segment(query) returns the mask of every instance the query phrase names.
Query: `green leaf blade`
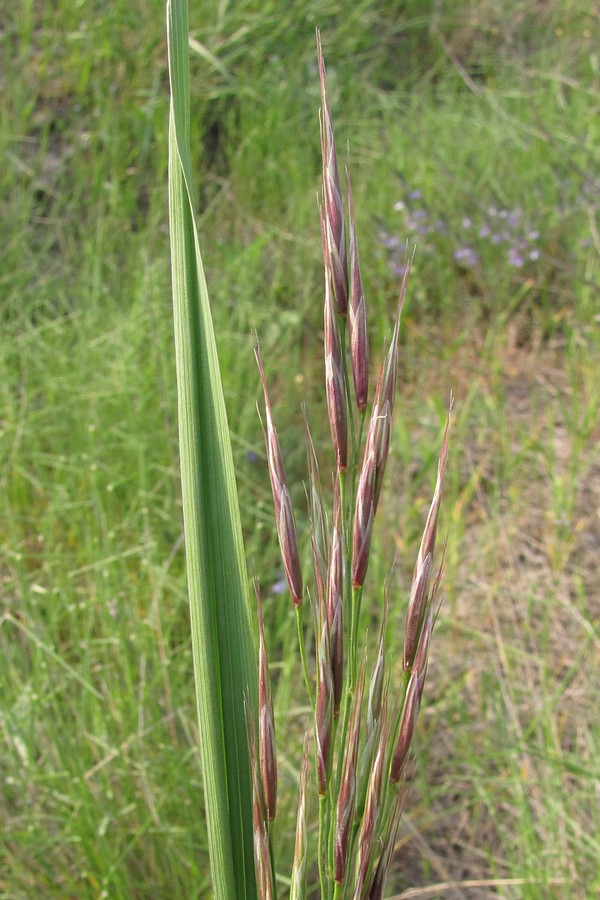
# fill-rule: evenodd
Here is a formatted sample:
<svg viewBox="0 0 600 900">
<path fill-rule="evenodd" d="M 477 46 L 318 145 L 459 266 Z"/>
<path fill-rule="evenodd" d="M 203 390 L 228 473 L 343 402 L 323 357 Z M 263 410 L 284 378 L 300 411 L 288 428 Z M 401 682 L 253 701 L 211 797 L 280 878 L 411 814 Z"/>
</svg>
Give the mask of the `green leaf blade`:
<svg viewBox="0 0 600 900">
<path fill-rule="evenodd" d="M 189 134 L 188 27 L 186 2 L 173 0 L 167 4 L 169 63 L 172 96 L 169 129 L 169 203 L 182 491 L 192 642 L 213 885 L 216 898 L 256 898 L 253 852 L 252 793 L 245 722 L 244 697 L 256 707 L 256 670 L 251 636 L 245 561 L 233 460 L 211 314 L 194 215 Z"/>
</svg>

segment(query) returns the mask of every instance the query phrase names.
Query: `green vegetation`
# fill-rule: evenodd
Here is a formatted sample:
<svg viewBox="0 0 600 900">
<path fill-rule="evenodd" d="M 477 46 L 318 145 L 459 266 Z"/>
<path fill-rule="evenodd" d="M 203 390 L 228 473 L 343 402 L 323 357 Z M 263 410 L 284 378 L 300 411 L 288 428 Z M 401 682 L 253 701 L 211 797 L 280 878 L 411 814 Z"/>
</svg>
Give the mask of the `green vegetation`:
<svg viewBox="0 0 600 900">
<path fill-rule="evenodd" d="M 600 651 L 600 498 L 599 255 L 599 19 L 582 0 L 553 4 L 480 0 L 459 16 L 453 2 L 356 3 L 348 15 L 344 3 L 191 3 L 193 164 L 198 188 L 199 226 L 231 428 L 247 554 L 261 576 L 278 726 L 281 872 L 289 873 L 305 710 L 291 602 L 277 593 L 281 577 L 266 462 L 254 403 L 261 395 L 249 331 L 259 332 L 299 532 L 304 534 L 304 445 L 300 400 L 306 399 L 312 422 L 326 421 L 321 383 L 322 265 L 316 193 L 320 175 L 314 28 L 322 30 L 338 144 L 350 140 L 357 225 L 375 366 L 394 312 L 399 284 L 394 240 L 418 242 L 401 341 L 395 430 L 369 574 L 382 585 L 395 552 L 400 576 L 391 593 L 390 621 L 402 628 L 414 558 L 434 482 L 445 404 L 451 387 L 457 399 L 441 526 L 449 535 L 444 601 L 432 646 L 426 696 L 413 746 L 417 762 L 389 886 L 407 897 L 587 898 L 600 888 L 598 662 Z M 0 148 L 1 245 L 0 426 L 0 726 L 0 896 L 9 898 L 210 897 L 182 543 L 167 216 L 167 61 L 163 2 L 59 3 L 7 9 L 1 37 Z M 380 622 L 382 597 L 362 608 L 373 638 Z M 314 440 L 327 453 L 327 426 Z"/>
</svg>

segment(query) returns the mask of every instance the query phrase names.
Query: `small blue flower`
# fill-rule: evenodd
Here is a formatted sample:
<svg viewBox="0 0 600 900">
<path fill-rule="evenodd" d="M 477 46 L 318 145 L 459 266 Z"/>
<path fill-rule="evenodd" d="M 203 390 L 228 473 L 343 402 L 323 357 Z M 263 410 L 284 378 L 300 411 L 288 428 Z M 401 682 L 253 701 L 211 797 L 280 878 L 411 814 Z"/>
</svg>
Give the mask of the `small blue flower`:
<svg viewBox="0 0 600 900">
<path fill-rule="evenodd" d="M 271 588 L 272 593 L 280 595 L 284 593 L 287 585 L 286 581 L 284 577 L 280 577 L 277 581 L 275 581 Z"/>
</svg>

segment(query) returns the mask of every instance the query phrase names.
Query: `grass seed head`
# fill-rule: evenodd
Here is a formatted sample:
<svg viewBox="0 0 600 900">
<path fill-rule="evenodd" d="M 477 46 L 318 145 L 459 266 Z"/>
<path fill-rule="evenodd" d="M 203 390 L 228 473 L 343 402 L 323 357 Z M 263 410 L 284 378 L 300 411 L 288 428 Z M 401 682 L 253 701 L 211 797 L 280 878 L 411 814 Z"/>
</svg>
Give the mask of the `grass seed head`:
<svg viewBox="0 0 600 900">
<path fill-rule="evenodd" d="M 262 785 L 267 817 L 270 821 L 274 820 L 276 812 L 277 790 L 277 767 L 274 716 L 263 621 L 261 597 L 257 578 L 254 582 L 257 603 L 259 630 L 259 669 L 258 692 L 258 750 Z"/>
<path fill-rule="evenodd" d="M 327 590 L 329 543 L 326 529 L 318 462 L 305 411 L 304 411 L 307 451 L 308 473 L 308 484 L 307 493 L 311 547 L 312 552 L 317 598 L 319 604 L 324 604 Z"/>
<path fill-rule="evenodd" d="M 381 624 L 378 646 L 377 655 L 370 681 L 369 688 L 366 719 L 366 727 L 367 739 L 374 731 L 380 718 L 382 705 L 384 679 L 385 673 L 385 637 L 389 604 L 389 578 L 386 585 L 384 604 L 384 612 Z"/>
<path fill-rule="evenodd" d="M 331 271 L 333 290 L 338 314 L 347 315 L 348 281 L 344 213 L 340 185 L 333 127 L 326 92 L 326 76 L 319 33 L 317 30 L 317 47 L 321 94 L 321 139 L 323 186 L 323 196 L 325 211 L 324 243 L 326 258 L 326 265 Z"/>
<path fill-rule="evenodd" d="M 262 357 L 258 344 L 255 344 L 255 354 L 262 384 L 265 404 L 266 426 L 263 430 L 267 455 L 267 461 L 272 490 L 275 512 L 276 526 L 286 577 L 294 605 L 298 606 L 302 604 L 303 584 L 293 513 L 285 476 L 279 439 L 273 421 Z"/>
<path fill-rule="evenodd" d="M 334 695 L 334 718 L 338 715 L 342 695 L 344 670 L 343 611 L 344 560 L 343 555 L 341 512 L 341 503 L 339 483 L 336 479 L 332 536 L 330 547 L 330 557 L 327 590 L 327 598 L 326 613 L 330 636 L 330 647 L 332 662 L 332 671 Z"/>
<path fill-rule="evenodd" d="M 354 214 L 354 207 L 349 166 L 347 163 L 346 167 L 350 229 L 349 252 L 349 288 L 348 311 L 353 378 L 357 405 L 360 412 L 364 411 L 367 405 L 369 372 L 369 352 L 366 307 L 360 271 L 359 257 Z"/>
<path fill-rule="evenodd" d="M 402 709 L 398 734 L 390 768 L 390 782 L 395 783 L 399 782 L 410 749 L 419 709 L 418 682 L 418 673 L 416 669 L 411 673 Z"/>
<path fill-rule="evenodd" d="M 315 718 L 316 746 L 317 775 L 319 796 L 326 796 L 330 767 L 330 756 L 333 719 L 334 696 L 329 631 L 326 616 L 322 616 L 317 652 L 317 676 Z"/>
<path fill-rule="evenodd" d="M 256 876 L 258 894 L 259 900 L 273 900 L 274 896 L 270 850 L 269 833 L 263 789 L 257 752 L 256 730 L 253 716 L 247 703 L 245 703 L 246 727 L 249 750 L 251 775 L 253 790 L 253 840 Z"/>
<path fill-rule="evenodd" d="M 324 312 L 325 338 L 325 377 L 327 405 L 331 432 L 337 468 L 338 472 L 344 471 L 347 466 L 348 441 L 346 396 L 341 344 L 330 289 L 330 270 L 326 264 L 325 269 L 325 289 Z"/>
<path fill-rule="evenodd" d="M 389 738 L 389 729 L 386 721 L 382 721 L 377 730 L 379 739 L 368 783 L 365 804 L 357 842 L 358 849 L 356 862 L 355 897 L 360 897 L 369 880 L 369 874 L 372 870 L 373 863 L 374 839 L 379 822 L 381 806 L 383 774 L 387 752 L 387 745 Z"/>
</svg>

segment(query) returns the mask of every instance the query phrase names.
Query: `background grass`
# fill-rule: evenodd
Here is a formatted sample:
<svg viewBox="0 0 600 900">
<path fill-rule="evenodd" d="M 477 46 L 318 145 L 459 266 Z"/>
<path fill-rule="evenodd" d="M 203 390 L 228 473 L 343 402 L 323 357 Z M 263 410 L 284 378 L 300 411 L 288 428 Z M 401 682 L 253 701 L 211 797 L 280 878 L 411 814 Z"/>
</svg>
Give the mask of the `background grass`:
<svg viewBox="0 0 600 900">
<path fill-rule="evenodd" d="M 248 553 L 264 584 L 271 650 L 278 678 L 282 873 L 287 874 L 303 719 L 291 607 L 276 591 L 281 577 L 255 401 L 259 391 L 248 332 L 260 333 L 299 521 L 304 517 L 301 400 L 305 398 L 325 463 L 329 459 L 320 356 L 322 281 L 316 195 L 319 173 L 314 26 L 322 28 L 338 141 L 350 141 L 362 263 L 375 357 L 387 333 L 398 287 L 395 242 L 417 241 L 416 263 L 403 334 L 400 395 L 387 488 L 365 604 L 365 624 L 380 619 L 382 580 L 395 554 L 399 565 L 391 619 L 401 625 L 416 545 L 435 471 L 445 402 L 452 387 L 458 399 L 443 526 L 449 531 L 449 565 L 417 745 L 417 762 L 391 887 L 405 897 L 588 898 L 600 890 L 598 670 L 600 607 L 599 159 L 599 20 L 588 3 L 479 2 L 358 2 L 241 2 L 191 4 L 194 143 L 201 233 L 233 436 Z M 4 11 L 0 105 L 0 315 L 0 539 L 1 543 L 0 728 L 0 897 L 209 897 L 181 536 L 166 202 L 167 86 L 163 2 L 60 3 L 23 3 Z M 508 254 L 516 234 L 524 243 L 522 266 L 511 265 Z M 519 224 L 496 244 L 481 231 L 502 234 L 514 212 Z M 478 254 L 475 266 L 454 254 L 467 248 Z"/>
</svg>

